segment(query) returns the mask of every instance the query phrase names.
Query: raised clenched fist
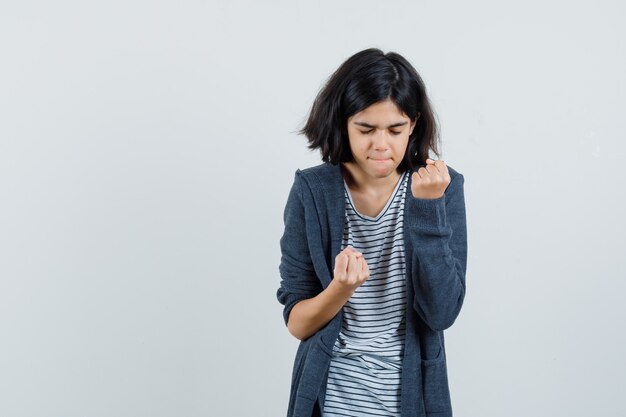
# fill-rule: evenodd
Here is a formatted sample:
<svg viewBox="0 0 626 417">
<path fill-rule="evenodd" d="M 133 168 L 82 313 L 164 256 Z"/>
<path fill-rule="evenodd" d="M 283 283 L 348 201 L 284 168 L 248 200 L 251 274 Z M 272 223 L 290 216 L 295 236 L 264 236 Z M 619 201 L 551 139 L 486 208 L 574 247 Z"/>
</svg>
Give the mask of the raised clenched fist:
<svg viewBox="0 0 626 417">
<path fill-rule="evenodd" d="M 344 289 L 352 293 L 369 278 L 370 274 L 369 267 L 362 253 L 359 252 L 350 246 L 348 246 L 336 256 L 335 261 L 334 275 L 333 280 Z"/>
<path fill-rule="evenodd" d="M 441 160 L 426 159 L 427 165 L 420 168 L 412 174 L 411 183 L 411 190 L 414 197 L 424 199 L 434 199 L 442 197 L 451 180 L 446 164 Z"/>
</svg>

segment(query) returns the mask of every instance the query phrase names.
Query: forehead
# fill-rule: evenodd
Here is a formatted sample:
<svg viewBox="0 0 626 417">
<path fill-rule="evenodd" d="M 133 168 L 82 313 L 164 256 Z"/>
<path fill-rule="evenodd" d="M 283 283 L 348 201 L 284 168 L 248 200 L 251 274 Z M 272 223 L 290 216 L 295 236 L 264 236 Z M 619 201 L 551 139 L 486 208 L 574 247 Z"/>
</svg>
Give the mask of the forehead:
<svg viewBox="0 0 626 417">
<path fill-rule="evenodd" d="M 370 122 L 378 120 L 388 122 L 400 122 L 409 119 L 407 115 L 398 107 L 396 103 L 388 99 L 373 104 L 350 117 L 347 121 L 358 122 Z"/>
</svg>

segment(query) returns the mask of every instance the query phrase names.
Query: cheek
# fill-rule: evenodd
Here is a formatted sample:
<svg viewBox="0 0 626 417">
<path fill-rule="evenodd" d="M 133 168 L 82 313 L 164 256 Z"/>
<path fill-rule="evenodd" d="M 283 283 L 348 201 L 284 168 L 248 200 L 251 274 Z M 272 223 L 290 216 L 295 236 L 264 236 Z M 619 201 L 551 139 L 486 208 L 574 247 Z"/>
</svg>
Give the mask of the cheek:
<svg viewBox="0 0 626 417">
<path fill-rule="evenodd" d="M 354 138 L 350 139 L 350 146 L 352 150 L 357 152 L 366 148 L 367 146 L 367 141 L 364 140 L 359 138 Z"/>
<path fill-rule="evenodd" d="M 396 144 L 395 149 L 396 149 L 400 152 L 404 152 L 408 146 L 409 140 L 408 136 L 407 136 L 397 143 Z"/>
</svg>

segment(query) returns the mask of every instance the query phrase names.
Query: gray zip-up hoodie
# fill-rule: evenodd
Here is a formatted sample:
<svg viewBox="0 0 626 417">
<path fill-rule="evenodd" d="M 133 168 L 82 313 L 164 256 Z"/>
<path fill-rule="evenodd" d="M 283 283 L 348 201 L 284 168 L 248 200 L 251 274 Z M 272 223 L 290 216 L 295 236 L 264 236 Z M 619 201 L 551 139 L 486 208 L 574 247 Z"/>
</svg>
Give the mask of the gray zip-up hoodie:
<svg viewBox="0 0 626 417">
<path fill-rule="evenodd" d="M 442 197 L 435 199 L 414 198 L 411 191 L 411 176 L 409 176 L 404 209 L 404 239 L 406 274 L 406 335 L 401 382 L 401 417 L 453 417 L 448 383 L 444 331 L 454 323 L 461 309 L 466 292 L 465 277 L 467 258 L 467 235 L 463 175 L 447 165 L 451 180 Z M 313 297 L 327 287 L 332 279 L 336 255 L 340 252 L 345 218 L 345 202 L 343 179 L 340 164 L 323 163 L 303 170 L 297 169 L 284 211 L 284 232 L 280 240 L 281 258 L 279 269 L 281 280 L 277 293 L 278 300 L 284 307 L 283 314 L 286 325 L 293 305 L 302 300 Z M 333 346 L 341 328 L 342 310 L 334 318 L 312 336 L 300 342 L 295 356 L 287 417 L 311 417 L 323 409 L 327 378 Z"/>
</svg>

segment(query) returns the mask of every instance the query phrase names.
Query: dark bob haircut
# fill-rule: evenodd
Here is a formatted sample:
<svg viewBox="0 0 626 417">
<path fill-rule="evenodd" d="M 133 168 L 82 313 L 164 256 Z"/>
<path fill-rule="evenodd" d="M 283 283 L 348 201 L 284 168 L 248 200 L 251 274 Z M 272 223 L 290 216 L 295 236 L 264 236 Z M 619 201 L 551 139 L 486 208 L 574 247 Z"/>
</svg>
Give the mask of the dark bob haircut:
<svg viewBox="0 0 626 417">
<path fill-rule="evenodd" d="M 353 158 L 348 139 L 347 121 L 349 117 L 382 100 L 391 99 L 412 122 L 418 120 L 409 139 L 408 146 L 403 159 L 397 168 L 401 172 L 426 165 L 430 150 L 439 157 L 438 145 L 439 132 L 423 81 L 415 69 L 405 58 L 394 52 L 385 53 L 378 48 L 370 48 L 359 52 L 350 57 L 332 74 L 316 97 L 305 125 L 298 133 L 307 136 L 310 150 L 320 149 L 322 161 L 335 165 L 341 162 L 353 162 Z"/>
</svg>

